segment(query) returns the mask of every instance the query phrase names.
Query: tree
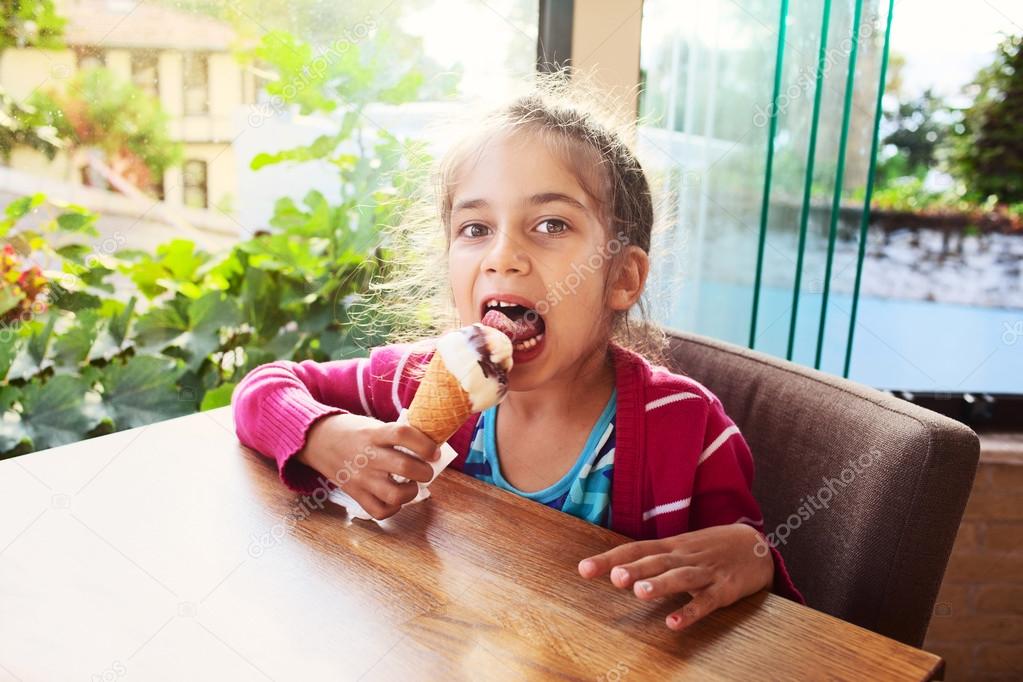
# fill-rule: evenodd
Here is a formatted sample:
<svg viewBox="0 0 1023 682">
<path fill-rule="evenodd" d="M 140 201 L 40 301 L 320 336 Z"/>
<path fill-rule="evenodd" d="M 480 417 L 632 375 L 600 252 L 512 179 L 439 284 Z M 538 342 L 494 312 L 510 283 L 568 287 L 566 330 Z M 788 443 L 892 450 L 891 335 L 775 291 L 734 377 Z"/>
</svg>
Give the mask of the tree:
<svg viewBox="0 0 1023 682">
<path fill-rule="evenodd" d="M 68 143 L 70 152 L 87 147 L 101 149 L 108 165 L 140 189 L 151 188 L 162 176 L 165 169 L 181 160 L 181 146 L 170 138 L 168 127 L 169 117 L 157 100 L 129 82 L 120 80 L 107 68 L 93 68 L 77 72 L 63 93 L 55 90 L 34 92 L 30 102 Z"/>
<path fill-rule="evenodd" d="M 966 182 L 966 196 L 979 202 L 995 196 L 999 203 L 1016 204 L 1023 202 L 1023 35 L 1007 37 L 996 49 L 994 62 L 980 71 L 968 89 L 975 93 L 974 103 L 964 112 L 962 131 L 956 136 L 953 159 L 957 175 Z"/>
<path fill-rule="evenodd" d="M 6 48 L 15 47 L 21 48 L 32 47 L 47 49 L 55 49 L 63 46 L 63 35 L 66 19 L 58 15 L 53 0 L 0 0 L 0 57 Z"/>
<path fill-rule="evenodd" d="M 34 48 L 51 49 L 62 47 L 65 19 L 57 14 L 52 0 L 0 0 L 0 60 L 8 48 Z M 42 152 L 52 159 L 60 145 L 53 128 L 39 121 L 36 110 L 32 107 L 15 101 L 4 88 L 0 87 L 0 159 L 8 163 L 13 146 L 25 145 Z"/>
</svg>

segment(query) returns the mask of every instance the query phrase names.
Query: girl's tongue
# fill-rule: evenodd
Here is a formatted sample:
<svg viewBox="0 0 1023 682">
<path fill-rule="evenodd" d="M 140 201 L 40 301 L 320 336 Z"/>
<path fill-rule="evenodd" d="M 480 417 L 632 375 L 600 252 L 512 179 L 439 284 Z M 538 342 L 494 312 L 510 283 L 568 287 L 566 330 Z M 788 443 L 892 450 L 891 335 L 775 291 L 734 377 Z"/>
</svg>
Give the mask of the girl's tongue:
<svg viewBox="0 0 1023 682">
<path fill-rule="evenodd" d="M 492 327 L 504 333 L 513 344 L 536 336 L 543 332 L 544 326 L 542 319 L 537 313 L 516 315 L 526 310 L 519 308 L 509 308 L 505 310 L 514 310 L 515 317 L 511 317 L 498 309 L 490 309 L 481 320 L 482 324 Z"/>
</svg>

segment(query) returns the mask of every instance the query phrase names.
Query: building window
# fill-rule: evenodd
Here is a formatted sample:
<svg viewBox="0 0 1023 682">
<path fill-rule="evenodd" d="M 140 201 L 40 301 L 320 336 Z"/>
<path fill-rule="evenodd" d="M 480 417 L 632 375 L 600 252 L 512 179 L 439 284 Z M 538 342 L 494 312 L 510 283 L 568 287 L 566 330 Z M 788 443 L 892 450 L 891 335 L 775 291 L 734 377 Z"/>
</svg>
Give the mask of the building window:
<svg viewBox="0 0 1023 682">
<path fill-rule="evenodd" d="M 133 84 L 153 97 L 159 98 L 158 54 L 154 52 L 131 52 L 131 71 Z"/>
<path fill-rule="evenodd" d="M 184 163 L 183 169 L 184 189 L 184 204 L 189 207 L 200 208 L 208 208 L 207 163 L 201 160 L 189 160 Z"/>
<path fill-rule="evenodd" d="M 74 49 L 76 60 L 77 69 L 80 70 L 92 68 L 100 68 L 105 66 L 105 53 L 101 48 L 95 47 L 79 46 Z"/>
<path fill-rule="evenodd" d="M 183 76 L 184 90 L 183 94 L 185 115 L 199 115 L 208 113 L 209 109 L 208 58 L 207 54 L 184 53 Z"/>
</svg>

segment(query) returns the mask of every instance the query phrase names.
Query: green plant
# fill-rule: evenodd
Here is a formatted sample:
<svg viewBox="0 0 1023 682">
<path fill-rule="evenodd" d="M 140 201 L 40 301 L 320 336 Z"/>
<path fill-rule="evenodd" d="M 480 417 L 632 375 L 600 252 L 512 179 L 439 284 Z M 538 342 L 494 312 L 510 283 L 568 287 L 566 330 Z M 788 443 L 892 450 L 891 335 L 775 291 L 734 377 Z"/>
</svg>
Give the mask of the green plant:
<svg viewBox="0 0 1023 682">
<path fill-rule="evenodd" d="M 998 202 L 1009 204 L 1023 202 L 1023 34 L 1006 38 L 997 48 L 994 61 L 979 72 L 971 87 L 976 93 L 973 103 L 964 113 L 962 131 L 956 136 L 953 152 L 955 174 L 964 181 L 967 196 L 977 201 L 984 201 L 989 197 L 995 197 Z"/>
<path fill-rule="evenodd" d="M 0 61 L 6 49 L 32 47 L 44 49 L 52 49 L 61 47 L 66 20 L 57 14 L 53 0 L 5 0 L 0 6 Z M 39 118 L 37 110 L 30 105 L 16 101 L 4 88 L 0 87 L 0 160 L 9 161 L 12 149 L 17 145 L 24 145 L 42 152 L 52 159 L 60 145 L 55 129 Z"/>
<path fill-rule="evenodd" d="M 63 144 L 56 129 L 33 105 L 17 102 L 4 88 L 0 87 L 0 159 L 9 163 L 13 149 L 17 146 L 25 146 L 44 153 L 51 161 Z"/>
<path fill-rule="evenodd" d="M 356 58 L 350 57 L 328 78 L 305 83 L 308 110 L 329 111 L 339 116 L 339 131 L 300 149 L 258 157 L 255 165 L 327 160 L 336 168 L 341 182 L 338 197 L 311 191 L 299 202 L 284 197 L 277 202 L 272 231 L 241 242 L 224 254 L 211 254 L 185 239 L 172 239 L 151 252 L 125 249 L 110 253 L 89 247 L 73 237 L 96 234 L 93 215 L 76 206 L 45 203 L 41 194 L 19 199 L 8 206 L 0 237 L 41 263 L 39 275 L 46 279 L 46 308 L 0 330 L 0 458 L 227 404 L 238 381 L 254 366 L 279 359 L 326 361 L 360 355 L 384 339 L 386 324 L 353 325 L 354 309 L 371 316 L 359 297 L 373 277 L 386 269 L 386 256 L 376 229 L 402 207 L 398 170 L 410 152 L 422 153 L 383 131 L 368 129 L 360 110 L 368 103 L 383 98 L 396 103 L 415 97 L 418 78 L 410 71 L 391 80 Z M 267 47 L 262 58 L 278 65 L 282 79 L 301 75 L 301 61 L 292 61 L 293 51 L 275 52 Z M 58 209 L 38 230 L 21 227 L 25 215 Z M 300 43 L 291 41 L 299 55 L 309 56 Z M 130 287 L 115 288 L 117 278 L 126 278 Z"/>
<path fill-rule="evenodd" d="M 77 72 L 64 91 L 50 90 L 36 92 L 29 100 L 29 104 L 39 112 L 38 116 L 55 129 L 61 139 L 67 140 L 70 148 L 92 147 L 101 150 L 112 168 L 139 188 L 150 188 L 161 179 L 166 168 L 180 162 L 182 153 L 181 145 L 171 139 L 169 132 L 169 117 L 156 98 L 148 95 L 131 83 L 120 79 L 107 68 L 91 68 Z"/>
<path fill-rule="evenodd" d="M 53 49 L 62 47 L 64 28 L 67 20 L 57 13 L 55 3 L 51 0 L 4 0 L 0 6 L 0 54 L 9 47 L 35 47 L 43 49 Z"/>
<path fill-rule="evenodd" d="M 882 141 L 882 148 L 891 153 L 878 164 L 876 178 L 878 187 L 884 188 L 901 178 L 912 177 L 923 179 L 931 168 L 941 165 L 948 136 L 957 124 L 957 115 L 940 96 L 927 89 L 918 98 L 899 102 L 895 108 L 884 112 L 885 122 L 891 129 Z"/>
</svg>

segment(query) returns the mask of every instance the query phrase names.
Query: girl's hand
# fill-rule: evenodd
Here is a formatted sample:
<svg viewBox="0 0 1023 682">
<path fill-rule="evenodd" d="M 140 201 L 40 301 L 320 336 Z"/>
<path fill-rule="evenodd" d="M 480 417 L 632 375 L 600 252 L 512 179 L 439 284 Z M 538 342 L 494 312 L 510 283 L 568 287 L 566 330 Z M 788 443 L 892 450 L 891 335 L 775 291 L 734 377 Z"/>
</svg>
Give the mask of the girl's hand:
<svg viewBox="0 0 1023 682">
<path fill-rule="evenodd" d="M 408 424 L 383 422 L 369 417 L 353 414 L 329 415 L 315 422 L 307 435 L 305 447 L 294 456 L 336 484 L 376 519 L 381 520 L 391 516 L 418 494 L 418 482 L 429 482 L 433 474 L 432 468 L 423 460 L 434 461 L 440 456 L 438 446 L 426 435 Z M 389 474 L 399 475 L 411 480 L 398 484 Z M 397 450 L 397 445 L 417 454 L 418 458 Z"/>
<path fill-rule="evenodd" d="M 578 569 L 583 578 L 593 578 L 610 573 L 611 583 L 620 588 L 632 588 L 638 599 L 649 600 L 686 592 L 694 597 L 689 603 L 667 616 L 666 623 L 670 629 L 681 630 L 717 609 L 731 604 L 743 597 L 773 585 L 774 568 L 771 554 L 762 550 L 764 543 L 759 533 L 751 526 L 738 524 L 714 526 L 663 539 L 627 543 L 580 562 Z"/>
</svg>

